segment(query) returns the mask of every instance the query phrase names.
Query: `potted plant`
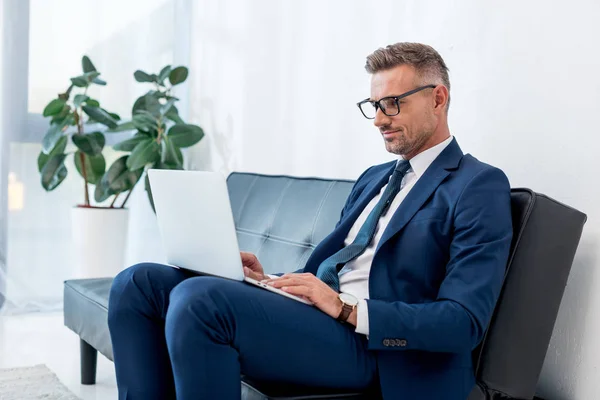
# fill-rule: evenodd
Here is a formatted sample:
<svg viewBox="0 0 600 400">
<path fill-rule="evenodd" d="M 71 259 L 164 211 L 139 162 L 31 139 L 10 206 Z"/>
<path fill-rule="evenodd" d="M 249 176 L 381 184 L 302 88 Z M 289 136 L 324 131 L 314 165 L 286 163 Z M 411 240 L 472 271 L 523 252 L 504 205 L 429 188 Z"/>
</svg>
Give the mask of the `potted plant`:
<svg viewBox="0 0 600 400">
<path fill-rule="evenodd" d="M 157 74 L 149 74 L 140 70 L 135 71 L 134 77 L 137 82 L 152 84 L 152 89 L 137 99 L 132 108 L 132 119 L 120 125 L 111 131 L 135 131 L 133 136 L 115 145 L 113 149 L 129 153 L 124 162 L 130 173 L 141 174 L 149 169 L 176 169 L 180 170 L 184 168 L 184 157 L 181 149 L 192 146 L 200 141 L 204 135 L 203 129 L 196 125 L 186 123 L 180 116 L 176 106 L 177 98 L 171 95 L 173 87 L 184 82 L 188 76 L 188 69 L 183 66 L 173 68 L 168 64 Z M 98 201 L 104 200 L 106 194 L 113 193 L 107 190 L 102 180 L 96 191 Z M 145 188 L 152 208 L 154 208 L 149 182 L 146 174 L 145 179 Z"/>
<path fill-rule="evenodd" d="M 126 166 L 129 156 L 122 157 L 116 161 L 107 169 L 103 152 L 106 141 L 102 127 L 117 128 L 120 117 L 102 108 L 99 101 L 91 97 L 88 91 L 95 85 L 105 86 L 106 82 L 100 79 L 100 75 L 88 56 L 83 56 L 82 61 L 83 74 L 70 79 L 71 83 L 65 92 L 61 93 L 46 106 L 43 112 L 44 117 L 50 118 L 49 128 L 42 141 L 42 150 L 37 160 L 43 188 L 47 191 L 55 190 L 64 180 L 69 172 L 64 162 L 72 155 L 75 168 L 83 180 L 83 201 L 72 209 L 72 233 L 76 276 L 83 277 L 112 276 L 123 268 L 128 224 L 128 211 L 125 206 L 133 188 L 141 176 L 141 171 L 131 170 Z M 90 187 L 95 185 L 96 193 L 101 192 L 101 196 L 95 196 L 98 201 L 111 200 L 109 206 L 93 205 L 90 200 Z M 117 200 L 123 193 L 127 193 L 125 199 L 117 206 Z M 74 145 L 74 152 L 67 148 L 70 142 Z"/>
</svg>

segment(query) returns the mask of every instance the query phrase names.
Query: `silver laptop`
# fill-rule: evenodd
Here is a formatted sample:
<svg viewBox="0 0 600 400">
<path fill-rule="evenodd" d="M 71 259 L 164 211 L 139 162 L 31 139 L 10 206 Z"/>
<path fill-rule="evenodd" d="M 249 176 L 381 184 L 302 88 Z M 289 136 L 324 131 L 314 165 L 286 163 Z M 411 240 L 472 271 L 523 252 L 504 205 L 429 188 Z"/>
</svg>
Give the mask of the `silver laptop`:
<svg viewBox="0 0 600 400">
<path fill-rule="evenodd" d="M 150 169 L 148 174 L 160 232 L 167 257 L 168 265 L 201 273 L 249 283 L 306 304 L 312 305 L 309 301 L 245 276 L 243 269 L 226 182 L 223 176 L 214 172 L 196 171 L 160 170 Z"/>
</svg>

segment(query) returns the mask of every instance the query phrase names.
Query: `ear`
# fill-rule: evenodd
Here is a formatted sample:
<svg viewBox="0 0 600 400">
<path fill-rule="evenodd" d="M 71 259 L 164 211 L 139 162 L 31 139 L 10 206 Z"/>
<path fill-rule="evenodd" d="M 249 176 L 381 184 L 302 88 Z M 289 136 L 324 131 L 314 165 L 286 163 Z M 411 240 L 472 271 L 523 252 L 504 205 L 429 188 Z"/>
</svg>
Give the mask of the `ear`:
<svg viewBox="0 0 600 400">
<path fill-rule="evenodd" d="M 446 111 L 447 105 L 449 98 L 449 93 L 447 88 L 443 85 L 439 85 L 433 89 L 433 93 L 434 109 L 437 114 L 437 112 Z"/>
</svg>

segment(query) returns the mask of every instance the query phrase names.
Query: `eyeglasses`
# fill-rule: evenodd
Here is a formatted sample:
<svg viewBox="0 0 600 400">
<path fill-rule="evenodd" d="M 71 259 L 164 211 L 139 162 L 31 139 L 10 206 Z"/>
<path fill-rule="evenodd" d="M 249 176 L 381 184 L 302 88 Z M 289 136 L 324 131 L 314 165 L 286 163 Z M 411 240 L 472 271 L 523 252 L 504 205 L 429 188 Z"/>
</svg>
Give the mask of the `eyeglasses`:
<svg viewBox="0 0 600 400">
<path fill-rule="evenodd" d="M 356 104 L 357 105 L 366 119 L 374 119 L 377 113 L 377 109 L 381 109 L 384 114 L 391 117 L 400 114 L 400 109 L 399 100 L 418 92 L 430 88 L 434 88 L 438 85 L 429 84 L 431 85 L 422 86 L 407 92 L 398 96 L 390 96 L 382 98 L 377 101 L 366 99 Z"/>
</svg>

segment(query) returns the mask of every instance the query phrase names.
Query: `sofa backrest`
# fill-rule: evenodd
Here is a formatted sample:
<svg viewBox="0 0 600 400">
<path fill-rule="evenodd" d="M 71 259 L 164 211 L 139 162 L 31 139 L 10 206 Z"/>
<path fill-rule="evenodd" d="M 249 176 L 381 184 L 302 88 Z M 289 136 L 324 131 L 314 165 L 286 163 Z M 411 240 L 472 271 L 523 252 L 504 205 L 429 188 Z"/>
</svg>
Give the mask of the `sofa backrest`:
<svg viewBox="0 0 600 400">
<path fill-rule="evenodd" d="M 468 400 L 517 399 L 530 399 L 534 397 L 537 384 L 551 337 L 563 294 L 586 219 L 586 215 L 550 198 L 527 189 L 513 189 L 511 194 L 513 227 L 514 231 L 511 253 L 501 294 L 485 338 L 474 354 L 478 386 L 474 390 Z"/>
<path fill-rule="evenodd" d="M 315 178 L 299 178 L 283 176 L 270 176 L 246 173 L 233 173 L 228 176 L 227 182 L 240 250 L 254 253 L 261 261 L 267 273 L 291 272 L 303 267 L 316 245 L 334 229 L 354 182 L 345 180 L 331 180 Z"/>
<path fill-rule="evenodd" d="M 532 399 L 547 350 L 566 283 L 586 218 L 585 214 L 528 189 L 512 189 L 511 196 L 514 234 L 507 271 L 501 294 L 485 338 L 473 354 L 477 383 L 468 400 L 515 399 Z M 352 186 L 353 181 L 264 175 L 244 173 L 232 173 L 227 180 L 240 249 L 257 254 L 267 273 L 290 272 L 303 267 L 316 245 L 333 230 Z"/>
</svg>

